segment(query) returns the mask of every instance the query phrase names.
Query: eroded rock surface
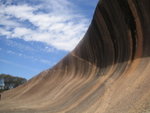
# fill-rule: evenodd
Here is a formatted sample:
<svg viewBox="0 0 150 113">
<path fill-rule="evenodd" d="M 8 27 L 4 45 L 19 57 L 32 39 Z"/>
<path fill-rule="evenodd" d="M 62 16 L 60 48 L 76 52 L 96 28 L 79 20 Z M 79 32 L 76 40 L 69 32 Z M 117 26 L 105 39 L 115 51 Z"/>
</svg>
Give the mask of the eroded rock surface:
<svg viewBox="0 0 150 113">
<path fill-rule="evenodd" d="M 87 32 L 82 40 L 75 49 L 56 65 L 53 68 L 43 72 L 30 80 L 25 84 L 15 89 L 3 93 L 0 103 L 0 113 L 150 113 L 150 0 L 101 0 L 98 4 L 90 26 Z"/>
</svg>

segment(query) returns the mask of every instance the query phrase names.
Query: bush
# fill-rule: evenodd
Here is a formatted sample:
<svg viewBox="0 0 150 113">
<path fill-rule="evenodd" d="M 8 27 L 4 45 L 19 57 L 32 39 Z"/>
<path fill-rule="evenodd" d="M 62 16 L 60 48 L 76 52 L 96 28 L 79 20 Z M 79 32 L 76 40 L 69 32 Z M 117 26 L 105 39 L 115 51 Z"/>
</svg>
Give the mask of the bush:
<svg viewBox="0 0 150 113">
<path fill-rule="evenodd" d="M 4 87 L 3 86 L 0 86 L 4 88 L 1 88 L 0 91 L 0 92 L 14 88 L 15 88 L 20 85 L 26 82 L 27 80 L 25 78 L 17 77 L 11 75 L 5 74 L 0 74 L 0 80 L 3 80 L 4 82 Z"/>
</svg>

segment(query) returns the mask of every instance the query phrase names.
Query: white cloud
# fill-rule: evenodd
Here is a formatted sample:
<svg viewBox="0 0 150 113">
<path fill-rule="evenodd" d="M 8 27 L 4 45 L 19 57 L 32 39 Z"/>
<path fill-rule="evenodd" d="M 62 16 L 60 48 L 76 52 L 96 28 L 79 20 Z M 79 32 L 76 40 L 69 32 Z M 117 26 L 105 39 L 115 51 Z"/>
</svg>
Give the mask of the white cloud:
<svg viewBox="0 0 150 113">
<path fill-rule="evenodd" d="M 6 29 L 4 29 L 0 28 L 0 35 L 4 35 L 10 38 L 12 33 L 12 32 Z"/>
<path fill-rule="evenodd" d="M 0 15 L 4 16 L 5 17 L 1 23 L 4 27 L 3 29 L 0 29 L 0 34 L 3 35 L 7 36 L 7 38 L 18 38 L 22 39 L 26 41 L 37 41 L 45 43 L 52 46 L 57 49 L 61 50 L 70 51 L 74 48 L 83 36 L 87 28 L 88 23 L 87 25 L 88 20 L 86 18 L 79 14 L 75 13 L 73 8 L 71 7 L 74 7 L 72 3 L 67 0 L 49 0 L 51 1 L 45 0 L 46 1 L 42 4 L 37 6 L 33 6 L 25 4 L 21 5 L 3 5 L 1 6 Z M 40 12 L 36 12 L 39 10 L 44 9 L 42 8 L 46 8 L 49 10 L 48 13 Z M 28 21 L 32 26 L 32 27 L 28 27 L 26 26 L 25 21 Z M 12 21 L 11 18 L 16 18 Z M 36 28 L 32 29 L 32 28 L 34 26 Z M 18 22 L 18 24 L 14 24 Z"/>
<path fill-rule="evenodd" d="M 46 44 L 42 45 L 44 46 L 42 47 L 38 45 L 37 44 L 35 48 L 33 45 L 34 45 L 34 42 L 31 42 L 29 46 L 29 44 L 25 44 L 17 42 L 13 40 L 5 40 L 5 42 L 4 42 L 7 46 L 14 47 L 18 49 L 19 49 L 20 52 L 22 52 L 26 51 L 34 53 L 35 52 L 44 52 L 48 53 L 55 52 L 55 48 L 51 47 Z M 2 49 L 1 47 L 0 51 Z"/>
<path fill-rule="evenodd" d="M 19 23 L 16 22 L 8 19 L 11 18 L 6 16 L 0 15 L 1 19 L 0 17 L 0 25 L 3 25 L 7 27 L 7 26 L 12 27 L 19 26 Z"/>
<path fill-rule="evenodd" d="M 31 51 L 34 52 L 39 50 L 32 48 L 34 47 L 29 47 L 31 46 L 27 45 L 20 43 L 17 42 L 12 40 L 6 40 L 6 42 L 5 42 L 8 46 L 17 48 L 22 51 Z"/>
<path fill-rule="evenodd" d="M 47 52 L 54 52 L 56 50 L 54 48 L 46 46 L 46 47 L 42 49 L 42 51 Z"/>
</svg>

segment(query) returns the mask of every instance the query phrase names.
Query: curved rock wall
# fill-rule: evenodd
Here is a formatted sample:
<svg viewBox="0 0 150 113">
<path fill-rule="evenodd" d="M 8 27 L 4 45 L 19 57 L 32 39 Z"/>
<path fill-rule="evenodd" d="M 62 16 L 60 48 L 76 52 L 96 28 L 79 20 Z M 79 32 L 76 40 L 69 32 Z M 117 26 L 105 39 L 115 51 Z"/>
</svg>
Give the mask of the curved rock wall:
<svg viewBox="0 0 150 113">
<path fill-rule="evenodd" d="M 15 89 L 3 93 L 0 103 L 0 112 L 3 113 L 71 113 L 150 113 L 150 0 L 101 0 L 98 4 L 90 26 L 84 37 L 75 49 L 51 69 L 42 72 L 38 75 L 30 80 L 25 84 Z"/>
</svg>

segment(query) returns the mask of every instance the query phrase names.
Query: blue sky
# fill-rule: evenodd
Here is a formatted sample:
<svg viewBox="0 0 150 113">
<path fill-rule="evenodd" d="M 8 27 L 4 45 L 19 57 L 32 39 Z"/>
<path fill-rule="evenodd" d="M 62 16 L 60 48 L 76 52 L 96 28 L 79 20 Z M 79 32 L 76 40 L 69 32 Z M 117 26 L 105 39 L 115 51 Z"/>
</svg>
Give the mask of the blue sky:
<svg viewBox="0 0 150 113">
<path fill-rule="evenodd" d="M 83 37 L 89 25 L 93 15 L 98 0 L 0 0 L 0 59 L 0 73 L 10 74 L 16 76 L 25 77 L 23 78 L 29 79 L 36 75 L 40 72 L 49 68 L 50 68 L 63 58 L 69 52 L 74 49 L 74 48 Z"/>
</svg>

